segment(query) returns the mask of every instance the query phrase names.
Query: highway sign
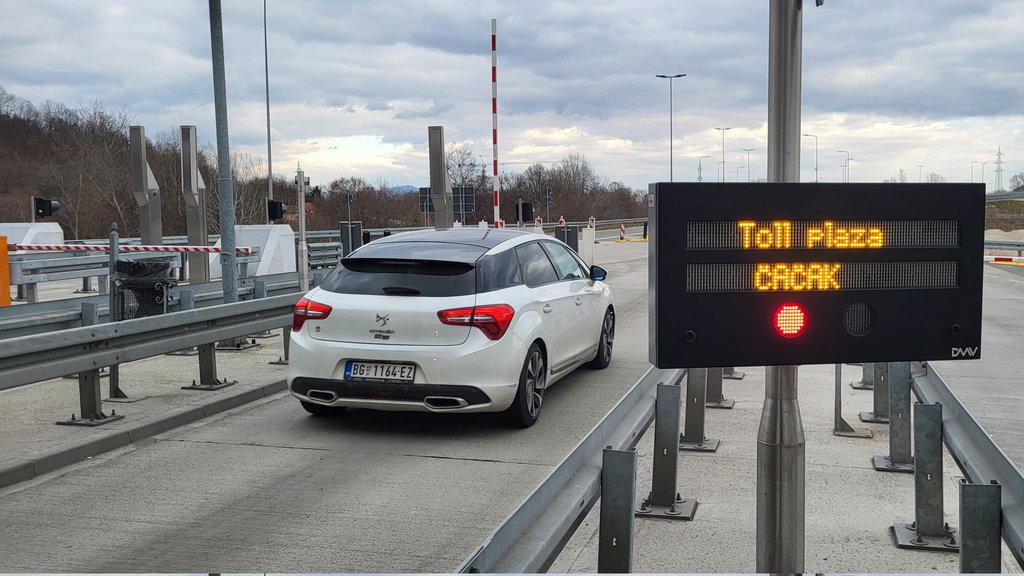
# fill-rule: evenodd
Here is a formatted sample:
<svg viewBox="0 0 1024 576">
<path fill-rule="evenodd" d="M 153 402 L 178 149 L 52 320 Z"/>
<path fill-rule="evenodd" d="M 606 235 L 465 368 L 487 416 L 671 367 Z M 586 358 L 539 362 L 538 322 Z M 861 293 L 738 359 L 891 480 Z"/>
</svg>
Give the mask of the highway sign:
<svg viewBox="0 0 1024 576">
<path fill-rule="evenodd" d="M 980 358 L 984 209 L 984 187 L 976 184 L 713 184 L 663 183 L 650 186 L 650 362 L 661 368 L 811 364 Z"/>
</svg>

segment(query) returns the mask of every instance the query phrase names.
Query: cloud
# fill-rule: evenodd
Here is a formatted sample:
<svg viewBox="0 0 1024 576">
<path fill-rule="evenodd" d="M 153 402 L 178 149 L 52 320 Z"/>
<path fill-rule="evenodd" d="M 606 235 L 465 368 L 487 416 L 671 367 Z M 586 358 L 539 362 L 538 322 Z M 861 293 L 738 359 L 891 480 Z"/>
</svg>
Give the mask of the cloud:
<svg viewBox="0 0 1024 576">
<path fill-rule="evenodd" d="M 491 153 L 491 18 L 498 21 L 498 118 L 500 162 L 557 160 L 569 153 L 584 154 L 600 174 L 638 189 L 669 176 L 669 121 L 672 125 L 673 172 L 677 180 L 696 180 L 698 163 L 704 180 L 721 178 L 722 135 L 714 127 L 733 126 L 726 136 L 726 180 L 739 177 L 750 147 L 751 175 L 764 175 L 767 155 L 768 3 L 747 0 L 622 2 L 405 0 L 295 0 L 268 0 L 267 29 L 274 171 L 289 171 L 300 161 L 315 182 L 345 176 L 384 178 L 396 185 L 425 183 L 427 125 L 445 125 L 447 143 L 463 143 L 489 162 Z M 1020 127 L 1024 109 L 1024 46 L 1017 39 L 1024 17 L 1016 1 L 965 2 L 954 0 L 859 0 L 855 2 L 829 1 L 820 9 L 805 1 L 803 15 L 803 132 L 819 135 L 819 177 L 836 181 L 850 149 L 852 178 L 877 181 L 920 164 L 951 179 L 966 179 L 971 160 L 994 162 L 996 148 L 1002 145 L 1008 174 L 1021 171 L 1024 148 Z M 7 91 L 36 103 L 51 99 L 70 106 L 95 101 L 126 111 L 151 134 L 183 124 L 197 124 L 201 141 L 215 142 L 208 3 L 201 0 L 158 3 L 39 0 L 6 3 L 0 38 L 0 76 Z M 262 2 L 223 3 L 224 47 L 230 133 L 233 144 L 257 156 L 267 153 Z M 813 138 L 802 139 L 802 178 L 813 179 Z M 671 121 L 668 83 L 654 74 L 687 74 L 672 82 Z"/>
</svg>

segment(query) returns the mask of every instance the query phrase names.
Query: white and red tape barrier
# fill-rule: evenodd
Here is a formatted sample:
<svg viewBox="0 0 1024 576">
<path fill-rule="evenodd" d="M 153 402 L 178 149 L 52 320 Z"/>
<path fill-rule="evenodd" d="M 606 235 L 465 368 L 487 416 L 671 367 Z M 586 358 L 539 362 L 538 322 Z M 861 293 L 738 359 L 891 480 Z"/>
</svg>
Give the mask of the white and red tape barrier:
<svg viewBox="0 0 1024 576">
<path fill-rule="evenodd" d="M 110 252 L 110 245 L 64 244 L 15 244 L 11 246 L 13 250 L 38 251 L 56 251 L 75 252 L 79 251 L 100 252 Z M 206 246 L 174 246 L 152 245 L 119 245 L 118 252 L 168 252 L 172 253 L 179 252 L 222 253 L 221 248 Z M 252 254 L 256 252 L 252 247 L 236 247 L 235 252 L 239 254 Z"/>
</svg>

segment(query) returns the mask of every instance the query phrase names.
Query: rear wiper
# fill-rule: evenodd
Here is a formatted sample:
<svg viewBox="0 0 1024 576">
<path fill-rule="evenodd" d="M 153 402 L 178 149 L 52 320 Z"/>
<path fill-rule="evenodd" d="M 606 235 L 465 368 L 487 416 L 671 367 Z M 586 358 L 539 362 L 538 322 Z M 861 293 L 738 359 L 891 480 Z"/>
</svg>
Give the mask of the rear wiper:
<svg viewBox="0 0 1024 576">
<path fill-rule="evenodd" d="M 405 295 L 410 296 L 419 295 L 421 292 L 415 289 L 404 287 L 400 287 L 391 286 L 385 287 L 383 289 L 384 294 L 389 295 Z"/>
</svg>

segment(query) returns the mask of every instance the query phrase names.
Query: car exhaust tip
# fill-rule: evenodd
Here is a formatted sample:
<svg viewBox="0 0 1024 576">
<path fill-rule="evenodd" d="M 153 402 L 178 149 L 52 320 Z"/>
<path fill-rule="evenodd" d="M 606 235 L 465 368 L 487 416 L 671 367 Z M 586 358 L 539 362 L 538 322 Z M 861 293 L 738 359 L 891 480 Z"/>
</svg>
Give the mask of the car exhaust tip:
<svg viewBox="0 0 1024 576">
<path fill-rule="evenodd" d="M 323 402 L 334 402 L 337 398 L 337 394 L 331 391 L 317 390 L 309 390 L 305 395 L 311 399 L 316 400 Z"/>
<path fill-rule="evenodd" d="M 443 396 L 426 396 L 423 401 L 426 406 L 432 409 L 439 410 L 454 409 L 468 406 L 468 402 L 463 398 Z"/>
</svg>

